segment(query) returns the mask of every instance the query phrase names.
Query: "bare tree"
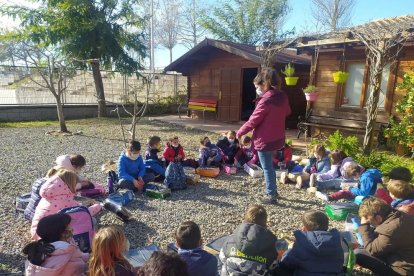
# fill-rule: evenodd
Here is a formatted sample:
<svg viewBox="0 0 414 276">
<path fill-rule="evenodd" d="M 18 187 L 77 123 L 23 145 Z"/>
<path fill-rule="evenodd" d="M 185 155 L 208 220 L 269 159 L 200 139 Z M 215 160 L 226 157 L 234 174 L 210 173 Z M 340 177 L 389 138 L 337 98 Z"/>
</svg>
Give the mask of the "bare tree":
<svg viewBox="0 0 414 276">
<path fill-rule="evenodd" d="M 313 7 L 311 7 L 312 11 L 312 15 L 316 21 L 321 23 L 326 29 L 332 32 L 335 32 L 339 29 L 348 26 L 350 23 L 353 10 L 355 4 L 355 0 L 312 0 Z"/>
<path fill-rule="evenodd" d="M 65 120 L 62 102 L 62 97 L 68 87 L 69 81 L 75 72 L 73 68 L 69 66 L 64 56 L 60 55 L 60 53 L 54 49 L 45 47 L 43 48 L 31 45 L 25 42 L 19 42 L 19 46 L 12 48 L 15 50 L 11 53 L 16 60 L 24 62 L 28 71 L 29 71 L 28 78 L 34 83 L 41 87 L 49 90 L 55 98 L 58 118 L 61 132 L 68 132 Z"/>
<path fill-rule="evenodd" d="M 207 10 L 205 7 L 201 6 L 198 0 L 186 0 L 185 2 L 184 9 L 182 15 L 182 19 L 180 23 L 179 34 L 181 43 L 189 49 L 193 48 L 193 47 L 199 43 L 206 34 L 207 30 L 201 26 L 199 19 L 202 15 Z"/>
<path fill-rule="evenodd" d="M 351 32 L 354 37 L 362 42 L 366 46 L 367 61 L 369 65 L 369 95 L 367 103 L 367 118 L 366 129 L 363 144 L 364 153 L 369 153 L 372 147 L 373 140 L 378 109 L 378 104 L 381 92 L 381 79 L 383 70 L 386 65 L 394 63 L 397 59 L 405 43 L 408 39 L 413 38 L 414 16 L 407 16 L 403 17 L 390 18 L 385 23 L 380 23 L 375 21 L 358 27 L 352 28 Z"/>
<path fill-rule="evenodd" d="M 170 64 L 172 61 L 172 51 L 174 47 L 178 44 L 178 35 L 181 17 L 181 0 L 162 0 L 160 10 L 160 19 L 158 22 L 158 27 L 156 33 L 158 38 L 157 40 L 158 44 L 168 49 L 170 53 Z"/>
</svg>

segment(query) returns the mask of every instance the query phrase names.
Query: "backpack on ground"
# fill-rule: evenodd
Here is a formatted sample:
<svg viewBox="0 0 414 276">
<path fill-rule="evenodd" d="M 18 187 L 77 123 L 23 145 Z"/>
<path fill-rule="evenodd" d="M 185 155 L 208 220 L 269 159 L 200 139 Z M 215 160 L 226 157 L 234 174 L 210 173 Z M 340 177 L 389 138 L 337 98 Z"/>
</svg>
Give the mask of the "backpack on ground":
<svg viewBox="0 0 414 276">
<path fill-rule="evenodd" d="M 186 189 L 187 185 L 186 180 L 187 178 L 183 169 L 183 167 L 180 162 L 171 162 L 168 166 L 166 170 L 165 175 L 164 185 L 168 188 L 172 190 L 179 190 Z"/>
<path fill-rule="evenodd" d="M 16 197 L 15 204 L 16 208 L 16 212 L 19 213 L 24 213 L 24 212 L 28 205 L 31 197 L 31 193 L 25 193 L 21 195 Z"/>
<path fill-rule="evenodd" d="M 92 187 L 85 188 L 80 190 L 79 192 L 81 196 L 86 197 L 92 198 L 102 196 L 107 194 L 107 192 L 103 185 L 96 183 L 90 183 L 93 185 L 89 185 Z"/>
<path fill-rule="evenodd" d="M 82 252 L 90 252 L 93 238 L 95 234 L 92 217 L 89 212 L 88 208 L 84 206 L 75 206 L 71 207 L 65 208 L 59 211 L 59 213 L 66 214 L 70 215 L 71 219 L 70 225 L 73 229 L 73 238 L 78 246 Z"/>
<path fill-rule="evenodd" d="M 47 177 L 36 179 L 31 188 L 30 199 L 26 207 L 25 206 L 24 215 L 25 219 L 32 221 L 32 220 L 34 216 L 35 210 L 41 199 L 40 192 L 41 187 L 47 182 Z"/>
</svg>

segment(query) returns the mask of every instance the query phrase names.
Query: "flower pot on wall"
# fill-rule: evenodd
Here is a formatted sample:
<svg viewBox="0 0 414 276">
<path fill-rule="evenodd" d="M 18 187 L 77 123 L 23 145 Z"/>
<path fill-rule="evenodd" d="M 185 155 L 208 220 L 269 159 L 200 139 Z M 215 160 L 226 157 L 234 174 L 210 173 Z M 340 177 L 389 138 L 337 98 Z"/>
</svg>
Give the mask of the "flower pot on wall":
<svg viewBox="0 0 414 276">
<path fill-rule="evenodd" d="M 338 72 L 333 73 L 333 79 L 335 83 L 345 83 L 349 75 L 349 73 L 341 71 L 336 71 Z"/>
<path fill-rule="evenodd" d="M 305 93 L 306 100 L 310 102 L 314 102 L 318 99 L 319 95 L 319 93 Z"/>
<path fill-rule="evenodd" d="M 409 150 L 404 144 L 397 143 L 395 146 L 395 151 L 397 155 L 404 156 L 408 154 Z"/>
<path fill-rule="evenodd" d="M 293 86 L 297 84 L 299 77 L 285 77 L 286 85 L 291 86 Z"/>
</svg>

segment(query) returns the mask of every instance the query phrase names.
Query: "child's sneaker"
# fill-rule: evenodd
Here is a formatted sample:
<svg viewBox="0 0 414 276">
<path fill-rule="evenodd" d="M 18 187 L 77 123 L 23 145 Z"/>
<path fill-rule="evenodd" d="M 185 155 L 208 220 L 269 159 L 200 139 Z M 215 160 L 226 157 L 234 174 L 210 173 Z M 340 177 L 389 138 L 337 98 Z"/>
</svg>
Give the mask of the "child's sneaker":
<svg viewBox="0 0 414 276">
<path fill-rule="evenodd" d="M 309 186 L 312 187 L 316 187 L 317 178 L 317 174 L 311 174 L 310 177 Z"/>
<path fill-rule="evenodd" d="M 320 199 L 324 201 L 329 201 L 329 197 L 328 195 L 323 193 L 319 191 L 316 191 L 315 196 Z"/>
<path fill-rule="evenodd" d="M 317 192 L 317 188 L 315 187 L 309 187 L 307 190 L 308 193 L 311 194 L 315 194 Z"/>
<path fill-rule="evenodd" d="M 286 172 L 282 172 L 280 176 L 279 182 L 282 184 L 286 184 L 288 180 L 288 173 Z"/>
<path fill-rule="evenodd" d="M 300 190 L 303 186 L 303 181 L 301 176 L 298 176 L 296 180 L 296 189 Z"/>
</svg>

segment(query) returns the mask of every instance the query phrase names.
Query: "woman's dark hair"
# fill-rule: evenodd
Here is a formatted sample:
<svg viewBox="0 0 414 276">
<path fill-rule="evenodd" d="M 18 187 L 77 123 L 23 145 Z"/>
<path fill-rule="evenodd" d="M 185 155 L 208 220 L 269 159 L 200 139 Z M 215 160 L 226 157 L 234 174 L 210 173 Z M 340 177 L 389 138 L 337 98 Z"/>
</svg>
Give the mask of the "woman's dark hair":
<svg viewBox="0 0 414 276">
<path fill-rule="evenodd" d="M 159 136 L 153 136 L 149 138 L 148 141 L 148 146 L 152 147 L 159 143 L 160 143 L 161 139 Z"/>
<path fill-rule="evenodd" d="M 141 146 L 140 142 L 134 140 L 130 140 L 127 148 L 128 149 L 132 151 L 139 151 L 141 150 Z"/>
<path fill-rule="evenodd" d="M 169 252 L 155 251 L 144 265 L 138 271 L 137 275 L 140 276 L 188 276 L 187 264 L 181 259 L 177 253 L 173 252 Z"/>
<path fill-rule="evenodd" d="M 278 74 L 276 70 L 272 68 L 264 68 L 261 73 L 262 74 L 263 84 L 265 85 L 266 89 L 273 89 L 271 88 L 277 86 L 279 82 L 279 78 Z"/>
<path fill-rule="evenodd" d="M 331 153 L 332 163 L 335 165 L 341 164 L 341 163 L 347 156 L 344 151 L 340 150 L 335 150 Z"/>
<path fill-rule="evenodd" d="M 41 239 L 37 241 L 34 241 L 28 244 L 24 247 L 23 252 L 26 255 L 28 255 L 28 259 L 32 264 L 40 266 L 44 261 L 47 257 L 51 255 L 55 249 L 53 245 L 49 244 L 61 240 L 62 235 L 66 230 L 71 221 L 71 217 L 67 214 L 54 214 L 43 218 L 39 221 L 36 232 Z"/>
<path fill-rule="evenodd" d="M 86 162 L 85 158 L 81 155 L 77 154 L 78 155 L 70 155 L 70 161 L 72 165 L 73 166 L 79 168 L 84 167 L 86 163 Z"/>
</svg>

